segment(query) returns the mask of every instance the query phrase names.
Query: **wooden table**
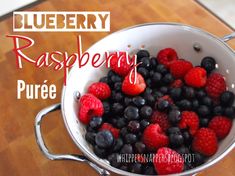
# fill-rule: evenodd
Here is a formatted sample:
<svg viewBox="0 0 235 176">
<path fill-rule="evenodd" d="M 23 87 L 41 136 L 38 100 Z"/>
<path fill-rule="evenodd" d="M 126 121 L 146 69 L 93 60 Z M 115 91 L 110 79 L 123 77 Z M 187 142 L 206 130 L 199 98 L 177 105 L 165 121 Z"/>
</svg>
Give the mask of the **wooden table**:
<svg viewBox="0 0 235 176">
<path fill-rule="evenodd" d="M 69 161 L 51 161 L 45 158 L 40 151 L 35 141 L 34 130 L 34 119 L 36 114 L 43 108 L 54 103 L 60 102 L 60 95 L 63 82 L 62 83 L 63 72 L 55 72 L 50 68 L 35 69 L 31 64 L 24 63 L 24 69 L 16 69 L 15 61 L 15 57 L 12 51 L 13 45 L 12 40 L 5 37 L 5 34 L 12 34 L 12 18 L 10 17 L 0 22 L 0 86 L 0 95 L 1 95 L 0 108 L 0 176 L 24 176 L 28 175 L 41 176 L 78 176 L 87 175 L 91 176 L 96 174 L 89 166 Z M 38 11 L 44 10 L 63 11 L 91 11 L 106 10 L 111 12 L 111 33 L 125 27 L 141 23 L 150 22 L 178 22 L 200 27 L 218 36 L 222 36 L 231 33 L 232 30 L 193 0 L 141 0 L 88 0 L 84 1 L 80 0 L 69 0 L 65 1 L 59 0 L 47 0 L 37 5 L 26 9 Z M 76 51 L 76 37 L 79 33 L 19 33 L 34 38 L 36 43 L 32 48 L 27 50 L 26 54 L 33 58 L 37 57 L 40 53 L 47 51 L 67 51 L 71 53 Z M 63 124 L 60 112 L 55 112 L 43 121 L 43 133 L 50 150 L 56 153 L 80 153 L 79 150 L 71 140 Z M 16 80 L 21 79 L 28 83 L 32 83 L 42 84 L 44 80 L 48 80 L 48 84 L 56 84 L 57 88 L 57 98 L 54 100 L 49 100 L 38 99 L 36 100 L 16 99 Z M 220 162 L 199 175 L 206 176 L 224 175 L 229 176 L 235 175 L 235 169 L 234 165 L 235 159 L 235 151 L 233 151 Z M 110 33 L 88 33 L 82 33 L 84 50 L 92 44 Z M 229 43 L 235 50 L 235 41 Z"/>
</svg>

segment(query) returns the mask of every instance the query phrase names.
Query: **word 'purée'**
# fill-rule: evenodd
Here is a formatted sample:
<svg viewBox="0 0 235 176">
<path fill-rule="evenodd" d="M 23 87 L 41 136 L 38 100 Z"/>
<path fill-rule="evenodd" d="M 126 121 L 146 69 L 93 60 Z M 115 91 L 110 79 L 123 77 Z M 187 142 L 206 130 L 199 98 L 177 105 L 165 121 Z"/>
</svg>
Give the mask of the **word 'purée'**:
<svg viewBox="0 0 235 176">
<path fill-rule="evenodd" d="M 129 56 L 127 52 L 112 52 L 114 53 L 105 52 L 103 57 L 100 53 L 96 53 L 92 56 L 87 52 L 82 53 L 81 36 L 78 37 L 77 47 L 78 51 L 77 53 L 73 53 L 70 55 L 66 52 L 55 51 L 53 52 L 45 52 L 41 54 L 36 58 L 31 58 L 24 54 L 22 51 L 33 46 L 34 44 L 34 40 L 28 37 L 23 36 L 19 35 L 7 35 L 7 37 L 11 37 L 13 39 L 14 45 L 13 51 L 16 57 L 16 64 L 17 68 L 23 68 L 22 64 L 23 60 L 32 64 L 37 68 L 44 67 L 48 67 L 52 66 L 55 71 L 63 69 L 64 77 L 64 83 L 66 86 L 67 75 L 70 68 L 77 64 L 79 69 L 83 67 L 90 61 L 94 68 L 98 68 L 104 64 L 108 69 L 110 66 L 110 62 L 112 58 L 118 58 L 118 67 L 120 67 L 120 59 L 125 58 L 128 64 L 133 65 L 129 75 L 129 79 L 131 83 L 135 84 L 137 75 L 137 55 Z M 24 40 L 26 44 L 20 47 L 20 40 Z"/>
</svg>

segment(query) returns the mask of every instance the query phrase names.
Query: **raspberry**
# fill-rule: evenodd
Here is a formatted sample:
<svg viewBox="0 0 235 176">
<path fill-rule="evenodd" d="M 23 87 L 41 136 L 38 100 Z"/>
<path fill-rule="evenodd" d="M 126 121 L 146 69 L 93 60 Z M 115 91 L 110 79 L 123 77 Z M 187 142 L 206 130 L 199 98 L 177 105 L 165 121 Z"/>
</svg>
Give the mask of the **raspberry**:
<svg viewBox="0 0 235 176">
<path fill-rule="evenodd" d="M 118 52 L 120 53 L 115 53 L 115 55 L 111 57 L 110 61 L 110 65 L 111 69 L 112 70 L 118 74 L 118 75 L 122 76 L 126 76 L 129 72 L 131 68 L 130 61 L 130 59 L 129 55 L 127 60 L 125 52 Z M 117 56 L 119 55 L 120 57 Z M 127 61 L 128 59 L 128 63 Z M 119 63 L 120 61 L 120 65 Z"/>
<path fill-rule="evenodd" d="M 197 131 L 199 127 L 199 118 L 197 114 L 195 112 L 191 111 L 183 111 L 181 115 L 181 119 L 178 125 L 180 129 L 187 129 L 187 128 L 189 129 L 189 133 L 192 135 L 194 135 Z"/>
<path fill-rule="evenodd" d="M 122 90 L 125 94 L 130 95 L 138 95 L 144 91 L 146 87 L 146 85 L 143 77 L 138 73 L 136 75 L 136 82 L 134 82 L 134 74 L 135 76 L 134 72 L 131 76 L 132 83 L 131 84 L 129 77 L 130 79 L 130 75 L 127 75 L 124 80 L 122 84 Z"/>
<path fill-rule="evenodd" d="M 184 160 L 180 154 L 173 150 L 169 148 L 165 147 L 158 149 L 156 156 L 154 160 L 154 165 L 155 169 L 159 175 L 165 175 L 179 173 L 183 171 L 184 167 Z"/>
<path fill-rule="evenodd" d="M 111 93 L 110 86 L 109 88 L 108 84 L 100 82 L 95 83 L 91 84 L 88 88 L 88 93 L 91 93 L 92 94 L 101 100 L 102 100 L 106 99 L 110 97 Z"/>
<path fill-rule="evenodd" d="M 179 88 L 183 86 L 183 81 L 180 79 L 176 79 L 170 86 L 170 87 L 175 88 Z"/>
<path fill-rule="evenodd" d="M 205 88 L 207 93 L 210 97 L 215 99 L 219 98 L 219 97 L 226 89 L 226 84 L 224 79 L 222 75 L 218 73 L 212 73 L 208 78 L 206 84 L 206 88 Z"/>
<path fill-rule="evenodd" d="M 156 151 L 158 148 L 166 146 L 169 144 L 169 140 L 168 138 L 162 130 L 160 126 L 157 124 L 150 124 L 150 125 L 146 127 L 143 133 L 143 137 L 142 140 L 143 142 L 149 150 L 154 151 Z"/>
<path fill-rule="evenodd" d="M 200 128 L 195 135 L 192 144 L 192 148 L 193 150 L 202 154 L 206 156 L 211 156 L 215 154 L 218 148 L 218 144 L 215 132 L 211 129 L 207 128 Z"/>
<path fill-rule="evenodd" d="M 167 114 L 165 112 L 155 111 L 151 117 L 150 121 L 152 122 L 150 123 L 157 123 L 161 128 L 164 132 L 170 127 L 170 124 L 168 120 Z"/>
<path fill-rule="evenodd" d="M 232 126 L 232 121 L 228 118 L 224 116 L 215 116 L 209 123 L 208 127 L 213 130 L 215 131 L 213 132 L 215 132 L 218 139 L 222 139 L 226 137 L 229 133 Z"/>
<path fill-rule="evenodd" d="M 200 67 L 195 67 L 188 71 L 189 72 L 185 75 L 184 79 L 187 85 L 188 84 L 190 86 L 198 88 L 205 86 L 207 78 L 207 75 L 206 70 Z"/>
<path fill-rule="evenodd" d="M 84 94 L 80 99 L 79 113 L 78 116 L 81 122 L 85 124 L 88 124 L 90 121 L 92 117 L 97 116 L 102 116 L 104 112 L 103 105 L 101 101 L 93 95 L 91 94 Z"/>
<path fill-rule="evenodd" d="M 157 56 L 157 59 L 159 63 L 165 65 L 167 69 L 168 67 L 169 69 L 169 67 L 173 60 L 174 61 L 178 59 L 178 56 L 175 50 L 171 48 L 166 48 L 161 50 L 160 50 Z"/>
<path fill-rule="evenodd" d="M 107 123 L 103 123 L 103 124 L 100 128 L 99 130 L 107 130 L 111 132 L 115 139 L 117 139 L 119 136 L 119 129 L 116 128 L 111 125 L 112 124 Z"/>
<path fill-rule="evenodd" d="M 170 66 L 170 71 L 172 75 L 176 78 L 184 78 L 185 74 L 191 69 L 193 68 L 193 66 L 191 62 L 181 59 L 175 61 L 174 60 Z"/>
</svg>

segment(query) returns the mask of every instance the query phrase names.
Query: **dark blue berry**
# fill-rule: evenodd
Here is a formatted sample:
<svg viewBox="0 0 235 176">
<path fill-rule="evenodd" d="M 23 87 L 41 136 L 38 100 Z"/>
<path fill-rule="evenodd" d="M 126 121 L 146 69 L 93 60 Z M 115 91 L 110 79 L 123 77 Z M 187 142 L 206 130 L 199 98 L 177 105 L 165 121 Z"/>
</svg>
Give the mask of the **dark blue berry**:
<svg viewBox="0 0 235 176">
<path fill-rule="evenodd" d="M 170 122 L 170 123 L 175 124 L 177 124 L 181 119 L 181 112 L 178 110 L 171 110 L 171 112 L 170 110 L 168 114 L 168 118 Z"/>
<path fill-rule="evenodd" d="M 110 106 L 109 102 L 105 101 L 103 102 L 102 102 L 104 110 L 104 115 L 105 115 L 109 114 L 110 110 Z"/>
<path fill-rule="evenodd" d="M 149 166 L 147 165 L 143 170 L 144 174 L 147 175 L 157 175 L 155 170 L 153 166 Z"/>
<path fill-rule="evenodd" d="M 111 81 L 114 83 L 123 81 L 122 80 L 122 78 L 118 75 L 114 74 L 116 75 L 111 76 Z"/>
<path fill-rule="evenodd" d="M 183 94 L 184 98 L 189 99 L 191 99 L 195 97 L 195 92 L 194 88 L 185 86 L 183 88 Z"/>
<path fill-rule="evenodd" d="M 145 82 L 147 86 L 147 87 L 151 87 L 152 85 L 152 81 L 149 77 L 148 80 L 147 78 Z"/>
<path fill-rule="evenodd" d="M 120 155 L 116 153 L 113 153 L 107 157 L 108 162 L 109 161 L 111 166 L 118 168 L 120 167 L 122 163 L 120 162 L 121 158 L 121 155 Z"/>
<path fill-rule="evenodd" d="M 131 144 L 124 144 L 120 152 L 122 154 L 132 154 L 133 153 L 133 149 Z"/>
<path fill-rule="evenodd" d="M 158 72 L 155 72 L 152 77 L 151 79 L 154 85 L 155 84 L 159 84 L 160 83 L 162 78 L 162 74 Z"/>
<path fill-rule="evenodd" d="M 160 64 L 159 63 L 156 67 L 156 71 L 162 74 L 166 74 L 168 71 L 164 65 Z"/>
<path fill-rule="evenodd" d="M 211 98 L 207 96 L 203 97 L 201 100 L 201 104 L 203 105 L 207 105 L 205 106 L 211 107 L 213 104 L 213 102 Z"/>
<path fill-rule="evenodd" d="M 137 136 L 135 134 L 129 133 L 125 135 L 124 140 L 126 144 L 132 144 L 136 142 L 137 140 Z"/>
<path fill-rule="evenodd" d="M 218 105 L 219 106 L 215 106 L 213 109 L 213 115 L 215 116 L 222 115 L 224 112 L 224 108 L 222 106 Z"/>
<path fill-rule="evenodd" d="M 193 164 L 194 166 L 198 166 L 204 163 L 205 159 L 205 158 L 202 154 L 198 153 L 194 153 L 194 157 L 193 162 L 194 160 Z"/>
<path fill-rule="evenodd" d="M 149 72 L 146 68 L 142 67 L 140 67 L 137 69 L 138 73 L 140 73 L 145 79 L 149 77 Z"/>
<path fill-rule="evenodd" d="M 182 155 L 189 154 L 190 151 L 189 148 L 185 147 L 186 146 L 182 146 L 178 148 L 177 147 L 176 152 Z"/>
<path fill-rule="evenodd" d="M 135 105 L 138 107 L 144 106 L 145 104 L 145 99 L 144 98 L 140 96 L 135 96 L 137 97 L 133 97 L 132 101 L 134 104 Z"/>
<path fill-rule="evenodd" d="M 170 95 L 173 100 L 177 100 L 181 99 L 182 89 L 180 88 L 172 88 L 170 91 Z"/>
<path fill-rule="evenodd" d="M 128 132 L 128 131 L 127 127 L 123 127 L 120 131 L 120 134 L 123 138 Z"/>
<path fill-rule="evenodd" d="M 116 102 L 120 102 L 124 99 L 124 95 L 120 92 L 116 92 L 112 93 L 112 99 Z"/>
<path fill-rule="evenodd" d="M 156 109 L 160 111 L 165 111 L 169 109 L 170 105 L 170 103 L 166 100 L 159 100 L 156 104 Z"/>
<path fill-rule="evenodd" d="M 207 118 L 201 118 L 199 119 L 200 125 L 200 127 L 208 127 L 209 121 L 211 121 Z"/>
<path fill-rule="evenodd" d="M 198 109 L 197 110 L 198 115 L 202 118 L 205 118 L 209 116 L 210 114 L 210 110 L 207 106 L 203 105 L 200 105 Z"/>
<path fill-rule="evenodd" d="M 192 108 L 195 112 L 198 108 L 199 106 L 199 101 L 197 99 L 193 99 L 192 102 Z"/>
<path fill-rule="evenodd" d="M 140 123 L 137 121 L 129 121 L 129 122 L 127 127 L 129 131 L 133 133 L 137 133 L 140 129 Z"/>
<path fill-rule="evenodd" d="M 143 106 L 140 110 L 140 116 L 143 118 L 150 118 L 153 112 L 152 108 L 149 106 Z"/>
<path fill-rule="evenodd" d="M 144 57 L 149 57 L 150 55 L 148 51 L 146 50 L 139 50 L 137 53 L 137 59 L 139 60 Z"/>
<path fill-rule="evenodd" d="M 147 120 L 144 119 L 140 121 L 140 128 L 142 131 L 150 124 Z"/>
<path fill-rule="evenodd" d="M 102 130 L 104 131 L 101 131 L 96 134 L 95 141 L 98 147 L 103 148 L 108 148 L 112 146 L 114 142 L 114 140 L 113 136 L 111 132 L 106 130 Z"/>
<path fill-rule="evenodd" d="M 144 94 L 144 99 L 145 99 L 147 104 L 151 106 L 153 106 L 155 103 L 155 99 L 153 95 L 149 94 L 145 95 Z"/>
<path fill-rule="evenodd" d="M 182 132 L 182 135 L 184 139 L 184 143 L 187 145 L 190 145 L 192 141 L 192 137 L 188 131 L 186 130 Z"/>
<path fill-rule="evenodd" d="M 122 87 L 122 82 L 116 82 L 114 85 L 114 89 L 117 91 L 121 91 Z"/>
<path fill-rule="evenodd" d="M 126 124 L 126 119 L 124 118 L 118 118 L 116 124 L 117 128 L 121 129 L 122 128 L 125 126 L 126 126 L 127 122 Z"/>
<path fill-rule="evenodd" d="M 179 127 L 171 127 L 167 129 L 167 131 L 168 135 L 173 134 L 181 134 L 181 132 Z"/>
<path fill-rule="evenodd" d="M 229 91 L 226 91 L 222 93 L 220 97 L 220 101 L 221 105 L 226 106 L 230 106 L 234 103 L 234 99 L 235 97 L 233 92 Z"/>
<path fill-rule="evenodd" d="M 106 76 L 101 78 L 100 78 L 99 82 L 102 82 L 108 84 L 108 77 Z"/>
<path fill-rule="evenodd" d="M 156 57 L 152 57 L 150 60 L 150 67 L 153 69 L 155 69 L 157 65 L 158 64 L 157 59 Z"/>
<path fill-rule="evenodd" d="M 167 88 L 169 87 L 163 86 L 161 87 L 160 87 L 159 91 L 164 94 L 167 94 L 169 89 Z"/>
<path fill-rule="evenodd" d="M 142 164 L 138 163 L 134 163 L 132 164 L 131 164 L 130 168 L 130 172 L 138 174 L 141 174 L 142 170 Z"/>
<path fill-rule="evenodd" d="M 146 147 L 144 143 L 140 142 L 136 142 L 134 146 L 134 149 L 136 153 L 140 154 L 145 153 L 146 149 Z"/>
<path fill-rule="evenodd" d="M 127 106 L 131 104 L 132 102 L 132 98 L 126 97 L 124 99 L 124 105 Z"/>
<path fill-rule="evenodd" d="M 148 57 L 144 57 L 140 59 L 140 62 L 142 62 L 140 65 L 140 67 L 145 67 L 143 68 L 149 69 L 150 67 L 150 58 Z"/>
<path fill-rule="evenodd" d="M 168 85 L 174 81 L 174 79 L 171 73 L 168 73 L 164 75 L 162 79 L 163 83 L 166 83 L 164 84 Z"/>
<path fill-rule="evenodd" d="M 85 138 L 90 144 L 95 145 L 95 141 L 96 133 L 91 132 L 87 132 L 85 135 Z"/>
<path fill-rule="evenodd" d="M 201 67 L 203 67 L 207 72 L 208 73 L 209 73 L 215 69 L 216 62 L 214 58 L 210 57 L 204 57 L 201 62 Z"/>
<path fill-rule="evenodd" d="M 124 111 L 124 117 L 128 120 L 135 120 L 139 118 L 139 111 L 137 107 L 133 106 L 127 106 Z"/>
<path fill-rule="evenodd" d="M 119 152 L 123 145 L 123 140 L 120 138 L 119 138 L 115 140 L 115 143 L 113 148 L 113 152 Z"/>
<path fill-rule="evenodd" d="M 235 116 L 235 107 L 231 107 L 233 106 L 229 107 L 226 107 L 224 111 L 225 116 L 232 118 L 234 118 Z"/>
<path fill-rule="evenodd" d="M 95 145 L 94 149 L 94 153 L 99 157 L 101 158 L 105 158 L 107 155 L 107 151 L 103 148 L 101 148 L 96 145 Z"/>
<path fill-rule="evenodd" d="M 97 129 L 101 126 L 102 122 L 102 118 L 100 117 L 93 117 L 89 123 L 90 127 L 94 129 Z"/>
<path fill-rule="evenodd" d="M 155 90 L 154 90 L 152 94 L 155 100 L 156 99 L 157 99 L 163 96 L 164 94 L 162 92 Z"/>
<path fill-rule="evenodd" d="M 190 110 L 192 107 L 192 105 L 190 101 L 185 99 L 178 101 L 177 104 L 181 110 Z"/>
<path fill-rule="evenodd" d="M 114 103 L 112 106 L 112 112 L 115 114 L 121 114 L 123 112 L 123 108 L 124 109 L 122 104 L 118 103 Z"/>
<path fill-rule="evenodd" d="M 180 134 L 170 134 L 169 139 L 170 145 L 173 147 L 178 147 L 184 144 L 184 139 L 182 135 Z"/>
<path fill-rule="evenodd" d="M 206 92 L 202 89 L 198 89 L 200 90 L 196 91 L 196 98 L 199 100 L 205 96 L 206 96 Z"/>
</svg>

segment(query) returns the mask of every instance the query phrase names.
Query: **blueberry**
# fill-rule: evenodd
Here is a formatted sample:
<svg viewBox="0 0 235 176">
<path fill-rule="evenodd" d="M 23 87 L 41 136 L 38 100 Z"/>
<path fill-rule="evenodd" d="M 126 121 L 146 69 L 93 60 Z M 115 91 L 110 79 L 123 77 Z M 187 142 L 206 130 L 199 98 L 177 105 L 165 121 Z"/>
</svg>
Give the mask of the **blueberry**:
<svg viewBox="0 0 235 176">
<path fill-rule="evenodd" d="M 192 102 L 192 108 L 195 112 L 198 108 L 199 106 L 199 101 L 197 99 L 193 99 Z"/>
<path fill-rule="evenodd" d="M 156 105 L 156 109 L 160 111 L 165 111 L 169 109 L 170 105 L 170 103 L 166 100 L 161 100 L 157 102 Z"/>
<path fill-rule="evenodd" d="M 215 69 L 215 66 L 216 62 L 214 58 L 210 57 L 204 57 L 201 62 L 201 67 L 203 67 L 207 72 L 208 73 L 209 73 Z"/>
<path fill-rule="evenodd" d="M 148 51 L 146 50 L 139 50 L 137 53 L 137 59 L 139 60 L 144 57 L 149 57 L 150 55 Z"/>
<path fill-rule="evenodd" d="M 126 165 L 122 165 L 120 168 L 121 170 L 128 171 L 128 168 L 130 168 Z"/>
<path fill-rule="evenodd" d="M 184 139 L 184 143 L 187 145 L 190 145 L 192 141 L 192 137 L 188 131 L 186 130 L 182 132 L 182 135 Z"/>
<path fill-rule="evenodd" d="M 118 103 L 114 103 L 112 106 L 112 112 L 115 114 L 121 114 L 123 112 L 123 108 L 124 109 L 122 104 Z"/>
<path fill-rule="evenodd" d="M 89 124 L 91 128 L 96 129 L 97 129 L 101 126 L 102 122 L 102 118 L 100 117 L 94 117 L 90 120 Z"/>
<path fill-rule="evenodd" d="M 112 146 L 114 142 L 114 140 L 113 136 L 111 132 L 106 130 L 102 130 L 104 131 L 101 131 L 96 134 L 95 141 L 98 147 L 103 148 L 108 148 Z"/>
<path fill-rule="evenodd" d="M 161 88 L 159 89 L 161 93 L 166 94 L 168 93 L 168 87 L 164 86 L 161 86 L 163 87 L 159 87 Z"/>
<path fill-rule="evenodd" d="M 161 64 L 158 64 L 156 67 L 156 71 L 162 74 L 166 74 L 168 72 L 165 66 Z"/>
<path fill-rule="evenodd" d="M 182 135 L 180 134 L 170 134 L 169 139 L 170 145 L 173 147 L 178 147 L 182 145 L 183 145 L 184 141 L 184 139 Z"/>
<path fill-rule="evenodd" d="M 140 67 L 137 69 L 138 73 L 140 73 L 145 79 L 149 77 L 149 72 L 146 68 L 142 67 Z"/>
<path fill-rule="evenodd" d="M 133 133 L 137 133 L 140 129 L 140 123 L 137 121 L 129 121 L 129 122 L 127 127 L 129 131 Z"/>
<path fill-rule="evenodd" d="M 152 81 L 149 77 L 148 80 L 147 78 L 145 82 L 147 86 L 147 87 L 151 87 L 152 85 Z"/>
<path fill-rule="evenodd" d="M 151 107 L 146 105 L 147 106 L 143 106 L 140 110 L 140 116 L 143 118 L 150 118 L 153 112 L 152 108 Z"/>
<path fill-rule="evenodd" d="M 134 163 L 132 164 L 131 164 L 130 168 L 130 172 L 138 174 L 141 174 L 142 170 L 142 164 L 138 163 Z"/>
<path fill-rule="evenodd" d="M 184 146 L 182 146 L 178 148 L 177 147 L 176 152 L 182 155 L 189 154 L 190 151 L 188 150 L 190 149 Z"/>
<path fill-rule="evenodd" d="M 139 118 L 139 111 L 137 107 L 133 106 L 127 106 L 124 111 L 124 117 L 128 120 L 134 120 Z"/>
<path fill-rule="evenodd" d="M 185 86 L 183 88 L 183 96 L 187 99 L 191 99 L 195 97 L 195 92 L 194 88 Z"/>
<path fill-rule="evenodd" d="M 113 148 L 113 152 L 117 152 L 120 151 L 121 147 L 122 149 L 123 144 L 123 140 L 120 138 L 119 138 L 115 140 L 115 143 Z"/>
<path fill-rule="evenodd" d="M 96 145 L 95 145 L 94 149 L 94 153 L 99 157 L 101 158 L 105 158 L 107 155 L 107 151 L 103 148 L 101 148 Z"/>
<path fill-rule="evenodd" d="M 198 115 L 203 118 L 205 118 L 209 116 L 210 114 L 210 110 L 207 106 L 203 105 L 200 105 L 198 109 L 197 110 Z"/>
<path fill-rule="evenodd" d="M 135 105 L 138 107 L 144 106 L 145 104 L 145 99 L 144 98 L 140 96 L 135 96 L 137 97 L 133 97 L 132 101 L 134 104 Z"/>
<path fill-rule="evenodd" d="M 111 79 L 111 77 L 116 75 L 116 73 L 114 71 L 110 70 L 109 71 L 107 75 L 109 76 L 107 77 Z"/>
<path fill-rule="evenodd" d="M 153 83 L 154 84 L 159 84 L 160 83 L 162 78 L 162 74 L 158 72 L 155 72 L 152 77 L 151 80 Z"/>
<path fill-rule="evenodd" d="M 151 166 L 147 165 L 143 170 L 145 175 L 157 175 L 155 170 L 153 166 Z"/>
<path fill-rule="evenodd" d="M 196 98 L 200 100 L 202 98 L 205 96 L 206 96 L 206 92 L 202 89 L 198 89 L 200 90 L 196 91 Z"/>
<path fill-rule="evenodd" d="M 100 78 L 99 82 L 102 82 L 108 84 L 108 77 L 106 76 L 101 78 Z"/>
<path fill-rule="evenodd" d="M 213 104 L 213 102 L 211 98 L 207 96 L 206 96 L 202 98 L 201 103 L 203 105 L 207 105 L 205 106 L 211 107 Z"/>
<path fill-rule="evenodd" d="M 145 153 L 146 149 L 146 147 L 144 143 L 140 142 L 136 142 L 134 145 L 134 149 L 137 154 L 140 154 Z"/>
<path fill-rule="evenodd" d="M 116 82 L 114 85 L 114 89 L 117 91 L 121 91 L 122 87 L 122 82 Z"/>
<path fill-rule="evenodd" d="M 144 95 L 151 94 L 153 90 L 149 87 L 146 87 L 145 92 L 144 90 Z"/>
<path fill-rule="evenodd" d="M 226 107 L 224 112 L 225 116 L 232 118 L 234 118 L 235 114 L 235 107 L 231 107 L 233 106 L 229 107 Z"/>
<path fill-rule="evenodd" d="M 224 108 L 222 106 L 218 105 L 219 106 L 215 106 L 213 109 L 213 114 L 214 116 L 221 115 L 224 113 Z"/>
<path fill-rule="evenodd" d="M 131 144 L 124 144 L 120 152 L 122 154 L 132 154 L 133 153 L 133 149 Z"/>
<path fill-rule="evenodd" d="M 86 142 L 87 140 L 90 144 L 95 145 L 95 141 L 96 133 L 91 132 L 87 132 L 85 135 Z"/>
<path fill-rule="evenodd" d="M 149 94 L 148 94 L 144 96 L 144 100 L 145 99 L 147 104 L 151 106 L 153 106 L 155 103 L 155 99 L 153 95 Z"/>
<path fill-rule="evenodd" d="M 221 105 L 226 106 L 230 106 L 234 103 L 234 99 L 235 97 L 233 92 L 229 91 L 226 91 L 222 93 L 220 97 L 220 99 Z"/>
<path fill-rule="evenodd" d="M 181 132 L 179 127 L 171 127 L 167 129 L 167 131 L 168 135 L 173 134 L 181 134 Z"/>
<path fill-rule="evenodd" d="M 156 99 L 157 99 L 163 96 L 164 94 L 162 92 L 155 90 L 154 90 L 152 94 L 155 100 Z"/>
<path fill-rule="evenodd" d="M 170 95 L 173 100 L 177 100 L 181 99 L 182 89 L 180 88 L 172 88 L 170 91 Z"/>
<path fill-rule="evenodd" d="M 124 99 L 124 95 L 120 92 L 112 92 L 112 99 L 116 102 L 120 102 Z"/>
<path fill-rule="evenodd" d="M 112 124 L 112 125 L 116 126 L 117 122 L 117 119 L 115 118 L 109 118 L 108 117 L 107 122 Z"/>
<path fill-rule="evenodd" d="M 171 110 L 168 114 L 168 118 L 170 122 L 170 123 L 175 124 L 177 124 L 181 119 L 181 112 L 178 110 Z"/>
<path fill-rule="evenodd" d="M 209 121 L 211 121 L 207 118 L 200 118 L 200 127 L 208 127 Z"/>
<path fill-rule="evenodd" d="M 150 67 L 150 58 L 148 57 L 144 57 L 140 59 L 140 62 L 142 62 L 140 65 L 140 67 L 145 67 L 143 68 L 149 69 Z"/>
<path fill-rule="evenodd" d="M 124 118 L 118 118 L 116 124 L 117 128 L 121 129 L 122 128 L 125 126 L 126 126 L 126 119 Z"/>
<path fill-rule="evenodd" d="M 204 163 L 205 159 L 205 158 L 202 154 L 198 153 L 194 153 L 194 157 L 193 162 L 194 160 L 193 164 L 194 166 L 198 166 Z"/>
<path fill-rule="evenodd" d="M 152 57 L 150 60 L 150 67 L 153 69 L 155 69 L 157 65 L 158 64 L 157 59 L 156 57 Z"/>
<path fill-rule="evenodd" d="M 192 107 L 192 105 L 190 101 L 185 99 L 178 101 L 177 104 L 181 110 L 190 110 Z"/>
<path fill-rule="evenodd" d="M 121 166 L 121 161 L 120 163 L 121 157 L 122 156 L 116 153 L 113 153 L 107 157 L 107 159 L 110 163 L 111 166 L 118 168 Z"/>
<path fill-rule="evenodd" d="M 147 120 L 144 119 L 140 121 L 140 128 L 142 131 L 150 124 Z"/>
<path fill-rule="evenodd" d="M 126 97 L 124 99 L 124 105 L 127 106 L 131 104 L 132 102 L 132 98 Z"/>
<path fill-rule="evenodd" d="M 164 83 L 168 85 L 174 81 L 174 78 L 171 73 L 168 73 L 164 75 L 162 79 L 163 83 Z"/>
<path fill-rule="evenodd" d="M 125 135 L 124 140 L 126 144 L 132 144 L 136 142 L 137 140 L 137 136 L 135 134 L 129 133 Z"/>
<path fill-rule="evenodd" d="M 105 101 L 102 102 L 104 110 L 104 115 L 105 115 L 109 114 L 110 110 L 110 106 L 109 102 Z"/>
<path fill-rule="evenodd" d="M 120 134 L 123 138 L 128 132 L 128 131 L 127 127 L 123 127 L 120 131 Z"/>
<path fill-rule="evenodd" d="M 86 131 L 89 132 L 96 132 L 96 130 L 92 128 L 88 125 L 87 127 L 86 125 Z"/>
<path fill-rule="evenodd" d="M 122 80 L 122 78 L 118 75 L 114 75 L 112 76 L 111 77 L 111 81 L 114 83 L 123 81 Z"/>
</svg>

